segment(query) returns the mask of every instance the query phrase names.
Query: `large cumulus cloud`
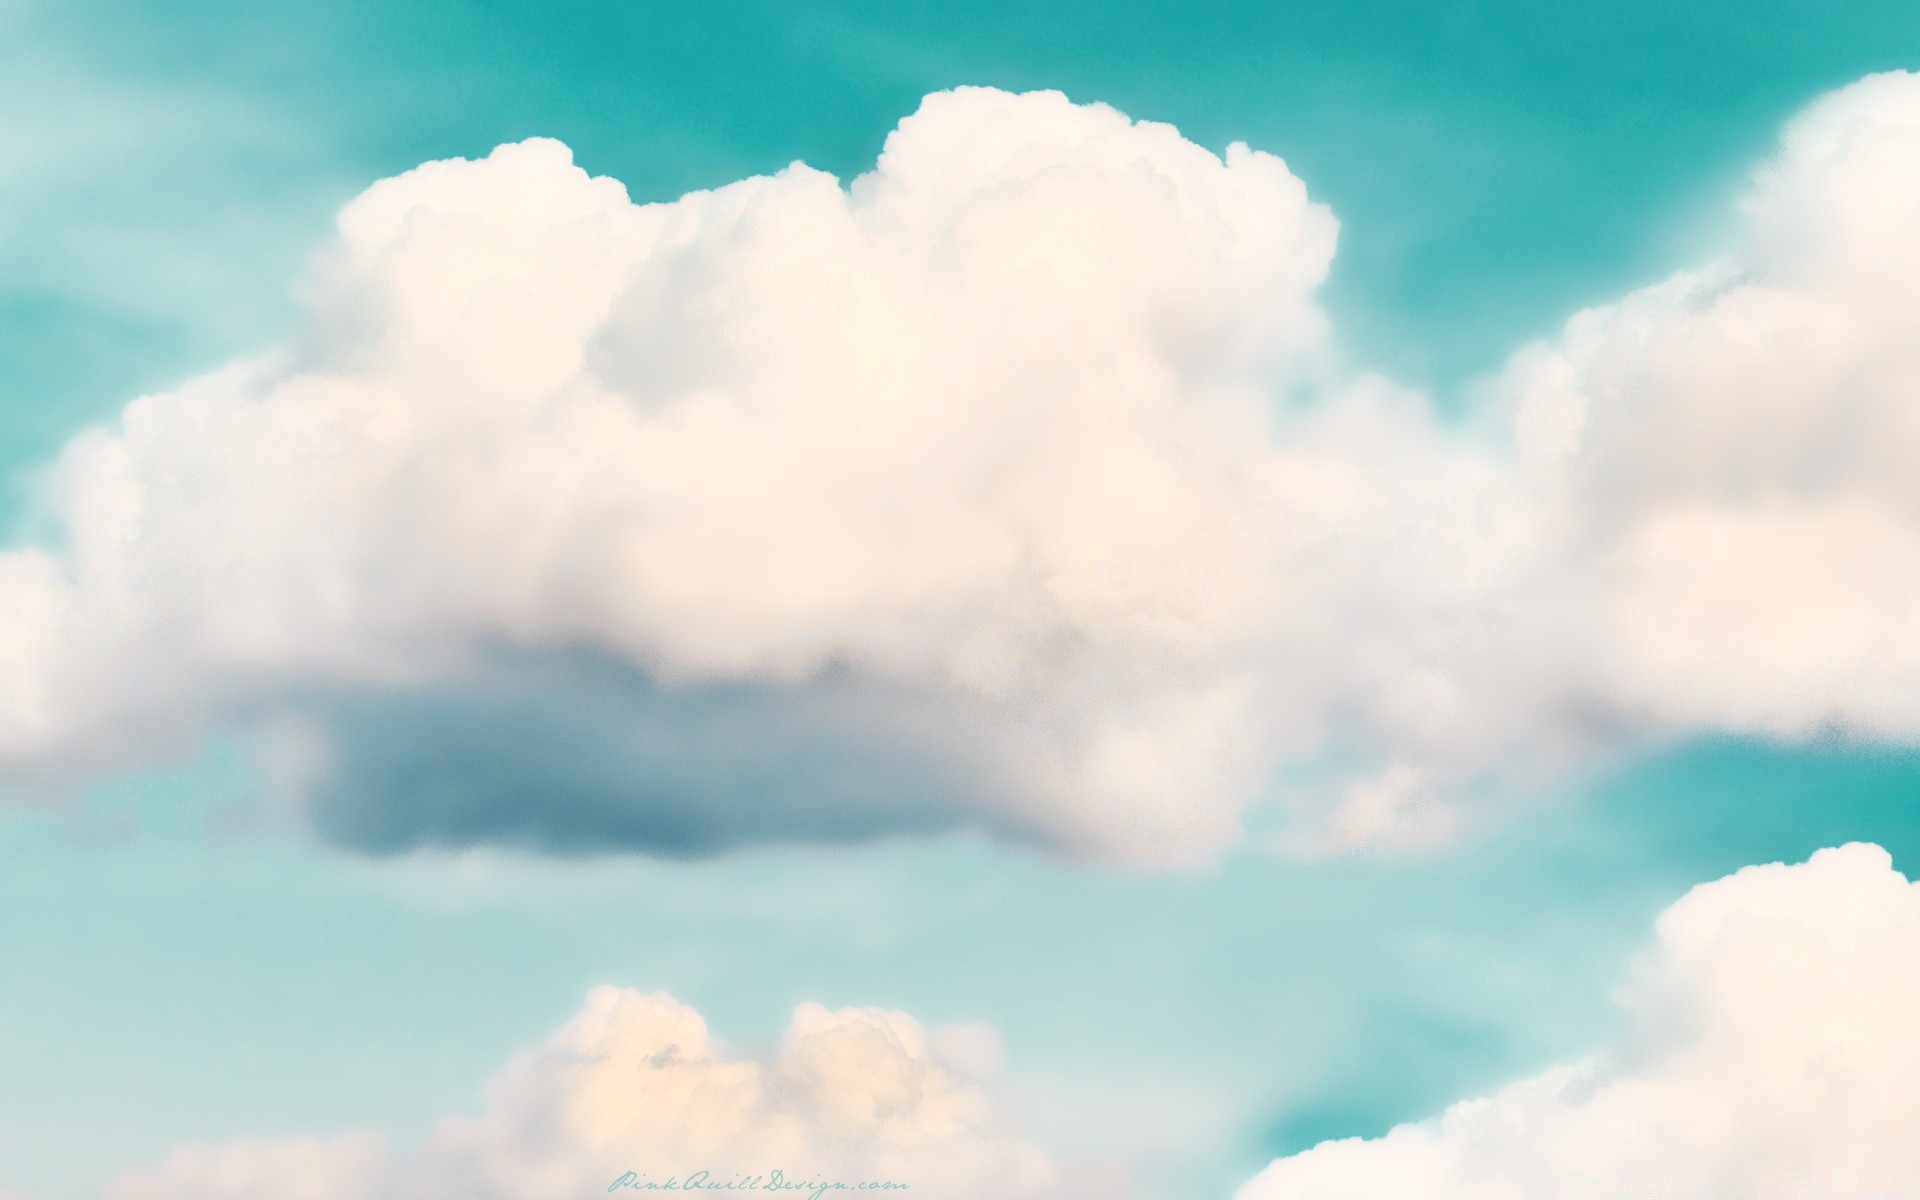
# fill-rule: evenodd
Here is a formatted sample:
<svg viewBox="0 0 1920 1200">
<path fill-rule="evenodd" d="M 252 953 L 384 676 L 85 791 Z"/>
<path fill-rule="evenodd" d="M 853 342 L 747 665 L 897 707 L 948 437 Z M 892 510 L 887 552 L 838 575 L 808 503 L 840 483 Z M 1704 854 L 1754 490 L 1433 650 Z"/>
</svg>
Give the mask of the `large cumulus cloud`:
<svg viewBox="0 0 1920 1200">
<path fill-rule="evenodd" d="M 1437 422 L 1424 398 L 1346 365 L 1313 297 L 1332 257 L 1336 224 L 1276 158 L 1235 146 L 1223 158 L 1103 107 L 976 89 L 934 95 L 891 136 L 875 169 L 847 186 L 805 167 L 643 207 L 541 140 L 384 180 L 346 208 L 296 343 L 130 406 L 115 426 L 84 435 L 45 473 L 40 543 L 0 557 L 0 762 L 18 784 L 47 786 L 189 750 L 212 729 L 241 729 L 336 841 L 377 850 L 480 841 L 700 854 L 759 839 L 849 839 L 968 826 L 1078 854 L 1153 864 L 1200 861 L 1238 838 L 1246 808 L 1284 778 L 1307 847 L 1422 842 L 1459 824 L 1459 801 L 1648 741 L 1700 730 L 1909 738 L 1920 732 L 1920 515 L 1913 486 L 1920 263 L 1920 82 L 1889 74 L 1834 94 L 1797 119 L 1750 189 L 1740 239 L 1723 259 L 1587 313 L 1512 359 L 1467 421 Z"/>
<path fill-rule="evenodd" d="M 1589 1060 L 1560 1067 L 1376 1139 L 1330 1142 L 1274 1164 L 1239 1192 L 1239 1200 L 1499 1200 L 1522 1196 L 1553 1200 L 1631 1196 L 1659 1200 L 1730 1196 L 1775 1200 L 1910 1196 L 1920 1190 L 1920 1157 L 1909 1128 L 1920 1097 L 1920 886 L 1904 879 L 1879 847 L 1858 844 L 1818 853 L 1807 864 L 1753 867 L 1696 889 L 1665 912 L 1627 993 L 1628 1026 L 1611 1049 Z"/>
<path fill-rule="evenodd" d="M 786 1182 L 903 1183 L 907 1194 L 941 1200 L 1096 1196 L 1085 1175 L 1065 1171 L 1015 1132 L 988 1087 L 998 1050 L 990 1031 L 971 1026 L 929 1030 L 904 1013 L 801 1005 L 774 1055 L 744 1055 L 715 1042 L 697 1012 L 665 995 L 607 987 L 594 990 L 578 1015 L 491 1081 L 479 1115 L 446 1119 L 424 1146 L 396 1154 L 375 1134 L 183 1147 L 157 1166 L 127 1173 L 106 1186 L 101 1200 L 527 1200 L 602 1194 L 628 1172 L 640 1183 L 685 1181 L 700 1171 L 715 1185 L 779 1172 Z"/>
<path fill-rule="evenodd" d="M 550 141 L 504 146 L 482 162 L 438 162 L 375 186 L 346 209 L 299 344 L 132 404 L 115 426 L 78 437 L 45 481 L 49 544 L 0 559 L 7 623 L 1 751 L 20 777 L 52 779 L 184 748 L 218 722 L 258 729 L 318 803 L 320 826 L 365 845 L 492 839 L 702 850 L 760 837 L 850 836 L 968 824 L 1075 850 L 1140 861 L 1192 860 L 1233 839 L 1274 729 L 1312 730 L 1356 668 L 1319 633 L 1343 598 L 1400 569 L 1388 553 L 1356 571 L 1355 548 L 1401 519 L 1403 484 L 1438 486 L 1419 401 L 1374 385 L 1339 407 L 1285 405 L 1326 378 L 1326 327 L 1310 296 L 1329 266 L 1336 224 L 1277 159 L 1236 146 L 1222 159 L 1159 127 L 1048 95 L 969 90 L 930 97 L 851 188 L 802 166 L 668 204 L 637 206 Z"/>
</svg>

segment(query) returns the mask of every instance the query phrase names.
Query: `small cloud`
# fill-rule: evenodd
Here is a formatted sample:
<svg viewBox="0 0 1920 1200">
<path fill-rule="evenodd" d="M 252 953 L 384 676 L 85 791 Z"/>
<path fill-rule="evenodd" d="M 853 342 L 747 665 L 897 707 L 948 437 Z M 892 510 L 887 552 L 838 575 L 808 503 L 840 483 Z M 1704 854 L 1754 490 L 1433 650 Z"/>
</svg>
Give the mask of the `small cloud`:
<svg viewBox="0 0 1920 1200">
<path fill-rule="evenodd" d="M 422 1148 L 396 1154 L 372 1134 L 181 1148 L 159 1166 L 126 1174 L 107 1185 L 101 1200 L 464 1200 L 477 1195 L 512 1200 L 603 1194 L 621 1176 L 660 1183 L 702 1172 L 716 1182 L 780 1172 L 787 1180 L 900 1183 L 929 1200 L 1117 1197 L 1118 1190 L 1095 1193 L 1011 1130 L 985 1079 L 994 1069 L 993 1034 L 976 1027 L 929 1031 L 903 1012 L 801 1005 L 776 1053 L 764 1058 L 739 1054 L 713 1040 L 700 1014 L 667 996 L 602 986 L 591 993 L 581 1011 L 538 1047 L 516 1058 L 488 1086 L 480 1115 L 447 1119 Z"/>
</svg>

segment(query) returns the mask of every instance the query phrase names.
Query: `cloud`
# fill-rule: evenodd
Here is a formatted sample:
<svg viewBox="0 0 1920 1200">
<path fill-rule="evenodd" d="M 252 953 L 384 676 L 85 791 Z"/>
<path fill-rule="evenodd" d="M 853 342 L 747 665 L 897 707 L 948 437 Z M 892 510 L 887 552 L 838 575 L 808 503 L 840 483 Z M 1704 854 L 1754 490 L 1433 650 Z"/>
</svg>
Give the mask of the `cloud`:
<svg viewBox="0 0 1920 1200">
<path fill-rule="evenodd" d="M 1473 824 L 1473 803 L 1653 741 L 1702 731 L 1911 739 L 1920 731 L 1920 513 L 1912 485 L 1920 240 L 1920 80 L 1875 76 L 1813 105 L 1754 178 L 1739 244 L 1723 259 L 1574 317 L 1558 336 L 1516 353 L 1467 422 L 1436 421 L 1425 398 L 1347 365 L 1313 296 L 1329 267 L 1337 226 L 1278 159 L 1236 145 L 1222 157 L 1102 106 L 974 88 L 930 96 L 851 186 L 804 167 L 643 207 L 542 140 L 377 183 L 344 210 L 295 344 L 129 405 L 116 425 L 79 436 L 45 477 L 39 542 L 0 557 L 0 766 L 18 786 L 51 787 L 192 752 L 212 731 L 240 731 L 335 841 L 369 850 L 500 841 L 549 849 L 702 854 L 763 840 L 845 840 L 966 827 L 1084 857 L 1155 865 L 1202 862 L 1241 837 L 1244 812 L 1281 785 L 1304 851 L 1432 845 Z"/>
<path fill-rule="evenodd" d="M 931 1200 L 1095 1195 L 1010 1130 L 985 1081 L 997 1068 L 997 1041 L 979 1026 L 927 1030 L 906 1014 L 875 1009 L 828 1010 L 810 1003 L 797 1009 L 777 1053 L 767 1060 L 739 1055 L 714 1042 L 699 1014 L 668 996 L 602 986 L 591 992 L 581 1013 L 490 1081 L 480 1115 L 447 1119 L 417 1151 L 395 1155 L 373 1134 L 183 1148 L 158 1167 L 128 1173 L 107 1185 L 101 1200 L 541 1200 L 552 1196 L 600 1194 L 626 1172 L 655 1183 L 705 1170 L 715 1182 L 781 1172 L 785 1180 L 894 1181 Z"/>
<path fill-rule="evenodd" d="M 1058 96 L 969 89 L 930 96 L 850 189 L 803 166 L 663 205 L 637 206 L 548 140 L 503 147 L 481 162 L 437 162 L 375 186 L 345 210 L 300 344 L 131 404 L 116 425 L 75 439 L 46 483 L 47 545 L 0 559 L 7 628 L 0 748 L 19 778 L 56 780 L 189 749 L 211 727 L 269 728 L 292 753 L 323 828 L 395 846 L 513 835 L 538 844 L 704 849 L 770 833 L 840 837 L 968 824 L 1115 860 L 1193 861 L 1234 840 L 1277 708 L 1313 719 L 1334 654 L 1311 632 L 1352 569 L 1324 560 L 1333 541 L 1363 544 L 1400 498 L 1395 475 L 1431 458 L 1417 400 L 1376 385 L 1336 412 L 1275 413 L 1273 399 L 1325 376 L 1326 327 L 1311 298 L 1331 259 L 1336 224 L 1277 159 L 1236 146 L 1222 159 L 1160 127 Z M 370 812 L 484 739 L 492 793 L 428 798 L 414 812 Z M 1300 651 L 1301 686 L 1276 687 L 1274 631 Z M 800 733 L 818 731 L 807 779 L 782 780 Z M 572 757 L 538 796 L 510 794 Z"/>
<path fill-rule="evenodd" d="M 1920 731 L 1920 623 L 1920 498 L 1909 468 L 1920 448 L 1912 401 L 1920 379 L 1915 299 L 1920 297 L 1920 186 L 1920 77 L 1899 73 L 1875 76 L 1823 99 L 1789 124 L 1780 153 L 1760 170 L 1745 204 L 1746 242 L 1728 258 L 1575 317 L 1558 340 L 1518 354 L 1501 385 L 1517 406 L 1518 458 L 1552 495 L 1565 542 L 1583 551 L 1604 689 L 1616 705 L 1666 726 L 1719 728 L 1794 736 L 1830 729 L 1904 741 Z"/>
<path fill-rule="evenodd" d="M 1321 835 L 1337 846 L 1384 823 L 1396 840 L 1431 838 L 1461 823 L 1447 795 L 1471 796 L 1475 781 L 1519 770 L 1533 780 L 1658 742 L 1710 731 L 1793 740 L 1826 736 L 1912 744 L 1920 727 L 1920 497 L 1910 465 L 1920 459 L 1920 183 L 1920 76 L 1899 72 L 1870 77 L 1819 100 L 1787 125 L 1778 152 L 1754 172 L 1731 248 L 1721 258 L 1572 317 L 1555 336 L 1521 349 L 1485 387 L 1473 421 L 1502 424 L 1511 526 L 1523 532 L 1494 584 L 1458 610 L 1462 621 L 1489 632 L 1479 663 L 1450 650 L 1433 657 L 1436 703 L 1419 699 L 1440 725 L 1414 723 L 1375 741 L 1398 764 L 1347 788 Z M 1438 536 L 1462 536 L 1444 516 L 1434 524 Z"/>
<path fill-rule="evenodd" d="M 1239 1200 L 1343 1200 L 1392 1196 L 1415 1200 L 1492 1200 L 1523 1195 L 1551 1200 L 1627 1196 L 1683 1200 L 1732 1195 L 1768 1200 L 1910 1195 L 1920 1188 L 1920 1157 L 1907 1128 L 1920 1096 L 1920 886 L 1906 881 L 1879 847 L 1857 844 L 1820 852 L 1805 864 L 1752 867 L 1694 890 L 1663 913 L 1626 994 L 1627 1027 L 1608 1051 L 1457 1105 L 1430 1121 L 1398 1127 L 1380 1139 L 1329 1142 L 1275 1163 L 1238 1193 Z"/>
</svg>

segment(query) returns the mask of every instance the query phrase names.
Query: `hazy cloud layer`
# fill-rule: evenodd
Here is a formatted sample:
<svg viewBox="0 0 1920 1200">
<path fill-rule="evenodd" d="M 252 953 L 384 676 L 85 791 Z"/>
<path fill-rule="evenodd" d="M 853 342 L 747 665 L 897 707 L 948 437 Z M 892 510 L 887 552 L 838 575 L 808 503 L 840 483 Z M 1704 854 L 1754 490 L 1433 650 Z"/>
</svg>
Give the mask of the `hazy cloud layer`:
<svg viewBox="0 0 1920 1200">
<path fill-rule="evenodd" d="M 762 1059 L 733 1052 L 712 1039 L 698 1013 L 666 996 L 603 986 L 590 994 L 582 1011 L 540 1046 L 510 1063 L 489 1085 L 479 1115 L 446 1119 L 424 1147 L 396 1154 L 371 1133 L 183 1148 L 154 1168 L 127 1173 L 106 1187 L 101 1200 L 546 1200 L 558 1196 L 607 1194 L 611 1182 L 626 1173 L 661 1183 L 705 1170 L 712 1182 L 781 1172 L 786 1180 L 907 1183 L 907 1195 L 943 1200 L 1056 1196 L 1095 1200 L 1083 1177 L 1070 1177 L 1009 1129 L 985 1082 L 997 1069 L 998 1044 L 991 1032 L 974 1026 L 927 1030 L 905 1013 L 801 1005 L 775 1055 Z"/>
<path fill-rule="evenodd" d="M 1664 913 L 1627 994 L 1629 1025 L 1613 1047 L 1588 1061 L 1562 1066 L 1378 1139 L 1330 1142 L 1274 1164 L 1239 1192 L 1239 1200 L 1498 1200 L 1520 1196 L 1565 1200 L 1626 1196 L 1679 1200 L 1734 1195 L 1766 1200 L 1912 1195 L 1920 1186 L 1920 1153 L 1911 1136 L 1911 1116 L 1920 1103 L 1920 886 L 1907 881 L 1878 847 L 1858 844 L 1818 853 L 1807 864 L 1753 867 L 1694 890 Z"/>
<path fill-rule="evenodd" d="M 1653 739 L 1702 730 L 1911 738 L 1920 726 L 1920 510 L 1907 466 L 1919 455 L 1920 82 L 1889 74 L 1828 97 L 1795 122 L 1747 197 L 1743 240 L 1727 258 L 1574 318 L 1558 338 L 1518 353 L 1474 421 L 1438 423 L 1423 398 L 1342 365 L 1313 295 L 1333 255 L 1335 222 L 1276 158 L 1235 146 L 1223 158 L 1103 107 L 974 88 L 931 96 L 850 187 L 804 167 L 645 207 L 542 140 L 384 180 L 344 210 L 297 344 L 130 405 L 117 425 L 75 439 L 46 480 L 41 545 L 0 556 L 0 762 L 19 784 L 50 787 L 188 752 L 213 728 L 243 730 L 334 839 L 368 849 L 479 842 L 700 854 L 759 839 L 847 839 L 968 826 L 1082 855 L 1162 865 L 1201 861 L 1240 837 L 1242 815 L 1280 776 L 1327 781 L 1284 790 L 1308 849 L 1420 844 L 1447 836 L 1474 795 Z"/>
</svg>

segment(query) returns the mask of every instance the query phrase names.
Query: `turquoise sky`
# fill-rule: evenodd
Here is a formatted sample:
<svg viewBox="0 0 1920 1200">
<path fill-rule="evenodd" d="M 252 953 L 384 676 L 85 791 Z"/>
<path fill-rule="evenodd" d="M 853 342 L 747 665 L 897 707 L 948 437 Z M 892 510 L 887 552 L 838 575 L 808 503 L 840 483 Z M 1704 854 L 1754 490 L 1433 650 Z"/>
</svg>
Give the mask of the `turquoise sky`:
<svg viewBox="0 0 1920 1200">
<path fill-rule="evenodd" d="M 1730 742 L 1679 746 L 1560 798 L 1482 841 L 1434 860 L 1296 864 L 1251 847 L 1208 875 L 1143 876 L 1069 867 L 967 840 L 741 855 L 712 863 L 358 860 L 232 818 L 251 793 L 245 771 L 222 757 L 101 790 L 67 812 L 0 813 L 0 1185 L 63 1200 L 179 1142 L 381 1126 L 404 1138 L 471 1104 L 480 1081 L 606 981 L 674 992 L 738 1041 L 770 1039 L 799 1000 L 898 1006 L 928 1021 L 989 1020 L 1004 1033 L 1014 1086 L 1058 1145 L 1148 1144 L 1169 1200 L 1220 1195 L 1277 1152 L 1387 1126 L 1594 1044 L 1609 1025 L 1607 990 L 1652 914 L 1691 884 L 1739 866 L 1856 838 L 1880 840 L 1910 874 L 1920 856 L 1920 759 L 1831 745 L 1787 750 Z M 1238 139 L 1281 155 L 1344 224 L 1330 299 L 1357 356 L 1448 395 L 1575 309 L 1697 257 L 1716 238 L 1728 195 L 1788 114 L 1820 91 L 1876 69 L 1920 65 L 1920 8 L 1895 4 L 1452 3 L 899 5 L 838 3 L 142 4 L 98 1 L 52 7 L 0 3 L 0 462 L 15 476 L 136 394 L 268 343 L 293 319 L 300 268 L 343 200 L 380 175 L 540 133 L 564 139 L 582 164 L 653 200 L 803 160 L 847 176 L 870 163 L 886 131 L 928 91 L 964 83 L 1053 88 L 1160 121 L 1213 148 Z"/>
</svg>

